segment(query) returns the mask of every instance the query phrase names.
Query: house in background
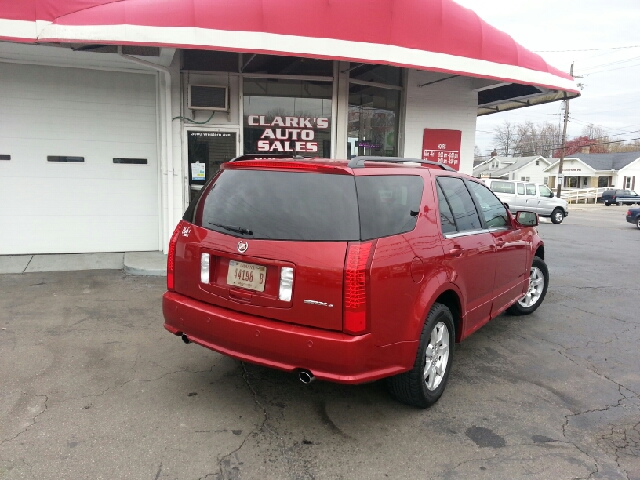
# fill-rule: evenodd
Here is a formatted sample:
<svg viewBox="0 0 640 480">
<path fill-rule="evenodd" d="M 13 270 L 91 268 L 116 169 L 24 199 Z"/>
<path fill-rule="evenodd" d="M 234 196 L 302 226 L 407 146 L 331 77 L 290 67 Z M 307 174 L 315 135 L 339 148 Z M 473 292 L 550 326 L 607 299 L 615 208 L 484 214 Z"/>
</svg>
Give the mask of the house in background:
<svg viewBox="0 0 640 480">
<path fill-rule="evenodd" d="M 628 152 L 597 154 L 577 153 L 565 159 L 563 165 L 563 187 L 570 188 L 585 188 L 608 187 L 623 189 L 636 189 L 636 179 L 640 179 L 640 152 Z M 559 159 L 554 159 L 553 163 L 545 169 L 545 175 L 549 177 L 549 185 L 552 189 L 557 186 L 558 165 Z"/>
<path fill-rule="evenodd" d="M 548 184 L 548 174 L 544 172 L 553 162 L 541 156 L 519 157 L 501 157 L 495 156 L 473 168 L 473 176 L 480 178 L 493 178 L 507 180 L 517 180 L 535 183 Z"/>
</svg>

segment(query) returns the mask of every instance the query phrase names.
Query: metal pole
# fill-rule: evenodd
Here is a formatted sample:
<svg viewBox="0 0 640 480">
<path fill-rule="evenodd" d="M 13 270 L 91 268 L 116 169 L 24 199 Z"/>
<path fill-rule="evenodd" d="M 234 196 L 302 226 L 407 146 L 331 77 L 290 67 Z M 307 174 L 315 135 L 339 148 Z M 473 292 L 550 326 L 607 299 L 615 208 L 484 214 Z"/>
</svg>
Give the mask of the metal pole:
<svg viewBox="0 0 640 480">
<path fill-rule="evenodd" d="M 561 177 L 563 170 L 563 162 L 565 157 L 566 141 L 566 134 L 569 117 L 569 98 L 565 102 L 565 107 L 564 122 L 562 138 L 561 155 L 559 163 L 557 180 L 558 178 L 557 193 L 557 197 L 560 198 L 561 197 L 563 177 L 561 181 Z M 573 78 L 573 62 L 570 68 L 570 74 Z"/>
</svg>

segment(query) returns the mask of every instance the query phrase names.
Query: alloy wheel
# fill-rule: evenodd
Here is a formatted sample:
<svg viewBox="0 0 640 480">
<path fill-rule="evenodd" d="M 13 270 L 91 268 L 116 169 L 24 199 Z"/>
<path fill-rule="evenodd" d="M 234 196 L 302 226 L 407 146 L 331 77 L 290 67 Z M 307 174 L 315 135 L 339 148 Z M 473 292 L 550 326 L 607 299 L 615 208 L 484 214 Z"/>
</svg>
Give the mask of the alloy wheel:
<svg viewBox="0 0 640 480">
<path fill-rule="evenodd" d="M 450 351 L 449 339 L 450 335 L 447 326 L 442 322 L 438 322 L 431 331 L 430 339 L 425 352 L 425 363 L 423 375 L 426 386 L 428 390 L 432 391 L 438 388 L 442 381 L 445 375 L 449 357 Z"/>
<path fill-rule="evenodd" d="M 538 267 L 532 266 L 530 272 L 529 288 L 526 294 L 517 302 L 523 307 L 528 308 L 536 304 L 540 298 L 544 289 L 544 276 L 542 271 Z"/>
</svg>

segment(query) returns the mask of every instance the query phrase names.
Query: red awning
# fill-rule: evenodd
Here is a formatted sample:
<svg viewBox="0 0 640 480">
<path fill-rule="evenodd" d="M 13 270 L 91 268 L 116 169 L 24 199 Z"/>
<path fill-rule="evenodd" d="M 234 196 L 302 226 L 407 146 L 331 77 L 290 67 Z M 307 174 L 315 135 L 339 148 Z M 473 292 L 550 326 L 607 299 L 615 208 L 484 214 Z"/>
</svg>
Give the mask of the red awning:
<svg viewBox="0 0 640 480">
<path fill-rule="evenodd" d="M 509 36 L 486 23 L 473 12 L 449 0 L 0 0 L 0 40 L 34 43 L 57 42 L 163 46 L 179 48 L 206 49 L 275 54 L 391 65 L 470 76 L 541 87 L 574 95 L 579 92 L 571 76 L 548 65 L 542 58 L 519 45 Z"/>
</svg>

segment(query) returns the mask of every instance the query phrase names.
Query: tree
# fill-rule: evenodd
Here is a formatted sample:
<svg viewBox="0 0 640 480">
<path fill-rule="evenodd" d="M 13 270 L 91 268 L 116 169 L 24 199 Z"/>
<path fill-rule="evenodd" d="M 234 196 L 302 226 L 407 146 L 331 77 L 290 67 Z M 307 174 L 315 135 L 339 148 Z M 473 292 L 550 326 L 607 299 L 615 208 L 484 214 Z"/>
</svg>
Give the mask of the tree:
<svg viewBox="0 0 640 480">
<path fill-rule="evenodd" d="M 565 157 L 571 155 L 578 153 L 606 153 L 605 145 L 600 145 L 593 139 L 584 135 L 575 138 L 566 142 L 565 147 Z M 559 148 L 554 152 L 554 157 L 560 157 L 563 149 Z"/>
<path fill-rule="evenodd" d="M 516 126 L 510 122 L 504 120 L 503 124 L 494 128 L 494 136 L 495 148 L 498 154 L 504 156 L 508 156 L 513 153 L 513 149 L 516 142 Z"/>
<path fill-rule="evenodd" d="M 581 136 L 586 136 L 591 140 L 594 145 L 590 146 L 590 153 L 606 153 L 610 151 L 610 138 L 605 129 L 601 126 L 595 125 L 591 123 L 584 127 L 581 133 Z"/>
</svg>

